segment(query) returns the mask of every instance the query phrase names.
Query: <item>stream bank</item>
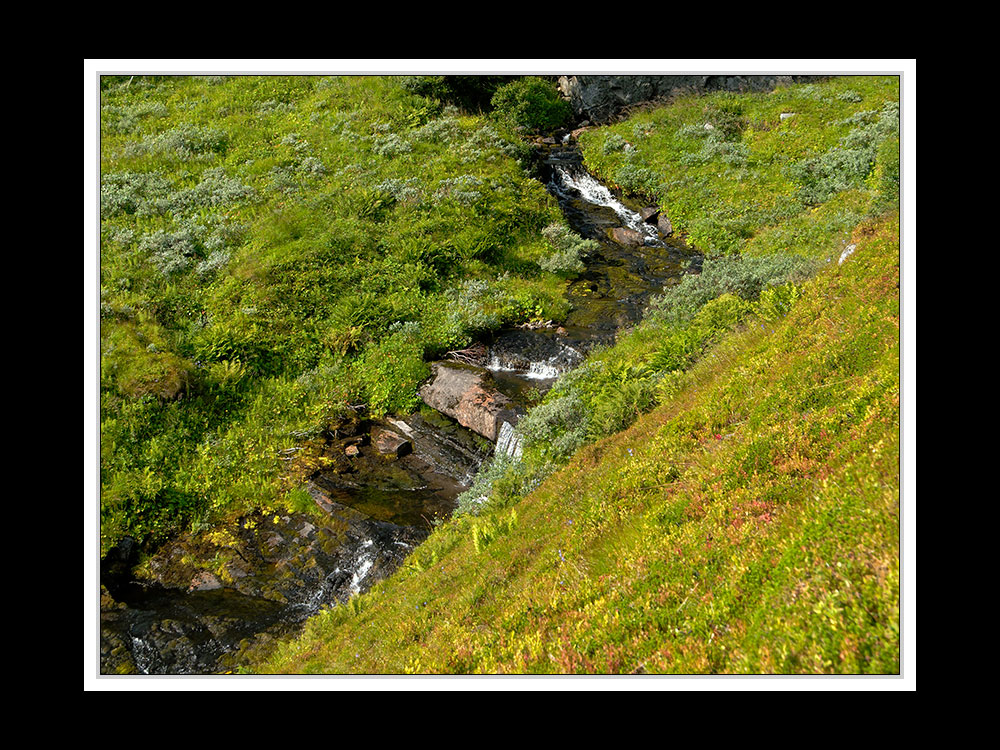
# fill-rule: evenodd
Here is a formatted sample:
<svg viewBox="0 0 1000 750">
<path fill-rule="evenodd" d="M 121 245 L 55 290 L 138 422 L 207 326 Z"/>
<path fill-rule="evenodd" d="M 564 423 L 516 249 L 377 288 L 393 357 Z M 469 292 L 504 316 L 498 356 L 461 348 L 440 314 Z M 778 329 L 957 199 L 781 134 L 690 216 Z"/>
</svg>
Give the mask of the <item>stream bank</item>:
<svg viewBox="0 0 1000 750">
<path fill-rule="evenodd" d="M 393 572 L 433 526 L 453 512 L 458 495 L 470 486 L 480 465 L 495 451 L 517 451 L 511 435 L 518 419 L 561 375 L 581 363 L 595 346 L 613 343 L 617 332 L 638 322 L 651 296 L 700 258 L 675 237 L 653 209 L 627 204 L 588 174 L 572 138 L 567 135 L 539 145 L 541 177 L 560 204 L 570 228 L 599 247 L 585 260 L 586 268 L 566 287 L 572 310 L 564 321 L 501 330 L 448 360 L 433 364 L 434 375 L 420 390 L 427 407 L 413 414 L 372 421 L 361 414 L 325 434 L 320 452 L 324 467 L 313 475 L 304 490 L 320 512 L 244 516 L 231 527 L 185 536 L 163 546 L 136 573 L 137 549 L 127 539 L 102 560 L 101 673 L 214 674 L 237 667 L 243 654 L 295 633 L 304 620 L 328 606 L 345 602 Z"/>
</svg>

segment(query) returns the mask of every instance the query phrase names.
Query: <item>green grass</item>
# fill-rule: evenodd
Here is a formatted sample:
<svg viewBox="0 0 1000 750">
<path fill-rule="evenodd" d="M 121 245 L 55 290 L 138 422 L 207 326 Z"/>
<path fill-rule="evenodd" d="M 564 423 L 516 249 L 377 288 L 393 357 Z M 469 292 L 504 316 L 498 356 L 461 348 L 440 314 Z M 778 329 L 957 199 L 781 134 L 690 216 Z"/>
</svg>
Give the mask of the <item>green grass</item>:
<svg viewBox="0 0 1000 750">
<path fill-rule="evenodd" d="M 396 575 L 310 621 L 303 634 L 245 668 L 256 673 L 899 673 L 899 91 L 896 77 L 846 77 L 764 94 L 693 96 L 581 136 L 587 164 L 603 179 L 662 206 L 679 232 L 707 255 L 703 271 L 664 291 L 643 322 L 561 381 L 521 424 L 527 442 L 522 460 L 487 468 L 473 493 L 487 496 L 436 528 Z M 276 456 L 307 441 L 346 404 L 364 401 L 385 412 L 410 406 L 426 360 L 506 321 L 564 314 L 565 248 L 546 240 L 545 228 L 559 220 L 550 199 L 522 170 L 519 147 L 485 119 L 445 109 L 392 78 L 165 80 L 105 88 L 101 166 L 110 210 L 102 226 L 102 542 L 128 532 L 155 536 L 238 509 L 283 502 L 296 473 Z"/>
<path fill-rule="evenodd" d="M 287 673 L 899 673 L 899 467 L 898 220 L 892 217 L 857 228 L 857 252 L 841 266 L 833 265 L 802 287 L 802 294 L 785 317 L 766 326 L 749 325 L 730 334 L 688 371 L 674 396 L 626 430 L 585 447 L 514 508 L 485 508 L 479 516 L 463 515 L 437 529 L 401 572 L 347 606 L 335 607 L 310 622 L 302 638 L 285 645 L 257 670 Z"/>
<path fill-rule="evenodd" d="M 643 112 L 622 123 L 581 134 L 588 166 L 606 182 L 659 203 L 678 231 L 707 254 L 781 252 L 819 256 L 830 253 L 863 216 L 887 206 L 898 192 L 898 127 L 899 77 L 844 76 L 821 83 L 783 87 L 769 93 L 747 94 L 719 93 L 681 98 L 671 106 Z"/>
<path fill-rule="evenodd" d="M 280 504 L 295 472 L 278 457 L 328 425 L 346 405 L 364 403 L 374 415 L 411 410 L 428 361 L 471 342 L 476 335 L 504 324 L 565 315 L 564 276 L 539 267 L 555 251 L 541 231 L 562 221 L 553 199 L 523 168 L 524 146 L 488 117 L 471 115 L 413 93 L 396 77 L 187 77 L 106 79 L 101 92 L 101 531 L 104 550 L 125 534 L 153 542 L 189 524 L 210 522 L 223 513 Z"/>
<path fill-rule="evenodd" d="M 526 438 L 523 458 L 490 466 L 463 500 L 460 514 L 436 529 L 400 572 L 365 594 L 310 621 L 305 632 L 250 668 L 258 672 L 331 673 L 898 674 L 900 669 L 899 558 L 900 387 L 899 314 L 898 134 L 892 130 L 899 85 L 896 78 L 844 78 L 765 94 L 695 96 L 582 136 L 587 163 L 605 179 L 662 205 L 678 229 L 709 254 L 702 273 L 667 289 L 641 324 L 566 376 L 518 426 Z M 855 251 L 841 264 L 840 253 L 852 243 Z M 707 120 L 721 136 L 705 138 Z"/>
</svg>

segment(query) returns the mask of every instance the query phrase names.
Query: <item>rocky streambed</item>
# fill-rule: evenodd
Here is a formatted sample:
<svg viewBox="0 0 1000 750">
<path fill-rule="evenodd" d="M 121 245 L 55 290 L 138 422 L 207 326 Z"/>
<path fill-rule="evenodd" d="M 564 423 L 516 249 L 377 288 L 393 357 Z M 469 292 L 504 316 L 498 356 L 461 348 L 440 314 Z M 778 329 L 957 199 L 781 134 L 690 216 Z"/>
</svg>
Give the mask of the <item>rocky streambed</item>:
<svg viewBox="0 0 1000 750">
<path fill-rule="evenodd" d="M 567 291 L 573 309 L 564 321 L 538 323 L 502 331 L 432 366 L 432 376 L 419 391 L 427 408 L 414 414 L 369 421 L 362 412 L 324 435 L 317 449 L 319 467 L 303 490 L 322 513 L 250 514 L 229 527 L 188 534 L 162 547 L 137 570 L 138 548 L 126 539 L 101 564 L 101 672 L 107 674 L 211 674 L 235 669 L 247 655 L 295 632 L 309 616 L 365 590 L 394 571 L 429 532 L 434 522 L 450 515 L 460 494 L 470 486 L 478 469 L 494 451 L 517 452 L 515 425 L 529 407 L 560 375 L 581 363 L 594 346 L 613 342 L 616 332 L 639 321 L 650 297 L 701 259 L 672 235 L 669 220 L 654 207 L 628 205 L 588 174 L 570 136 L 540 142 L 542 176 L 574 232 L 599 244 Z"/>
</svg>

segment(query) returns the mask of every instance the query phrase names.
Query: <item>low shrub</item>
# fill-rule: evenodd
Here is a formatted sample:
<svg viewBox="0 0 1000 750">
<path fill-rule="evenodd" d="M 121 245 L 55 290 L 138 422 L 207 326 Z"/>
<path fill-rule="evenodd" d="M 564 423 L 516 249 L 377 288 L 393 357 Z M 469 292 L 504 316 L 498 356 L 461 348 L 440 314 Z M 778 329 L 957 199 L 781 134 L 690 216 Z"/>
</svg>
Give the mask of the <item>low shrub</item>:
<svg viewBox="0 0 1000 750">
<path fill-rule="evenodd" d="M 728 293 L 749 301 L 755 300 L 767 286 L 792 281 L 801 281 L 810 276 L 818 267 L 817 261 L 795 256 L 776 254 L 765 256 L 726 256 L 705 260 L 701 274 L 686 275 L 680 283 L 651 300 L 648 318 L 653 322 L 674 323 L 690 320 L 707 302 Z"/>
<path fill-rule="evenodd" d="M 488 110 L 497 89 L 513 80 L 516 76 L 494 75 L 425 75 L 423 76 L 404 76 L 401 80 L 402 86 L 412 93 L 446 102 L 470 111 L 481 111 Z"/>
<path fill-rule="evenodd" d="M 542 230 L 542 234 L 552 251 L 539 261 L 539 266 L 544 270 L 558 274 L 575 274 L 584 270 L 585 266 L 583 259 L 592 253 L 598 251 L 599 245 L 595 240 L 582 238 L 566 226 L 559 224 L 551 224 Z"/>
</svg>

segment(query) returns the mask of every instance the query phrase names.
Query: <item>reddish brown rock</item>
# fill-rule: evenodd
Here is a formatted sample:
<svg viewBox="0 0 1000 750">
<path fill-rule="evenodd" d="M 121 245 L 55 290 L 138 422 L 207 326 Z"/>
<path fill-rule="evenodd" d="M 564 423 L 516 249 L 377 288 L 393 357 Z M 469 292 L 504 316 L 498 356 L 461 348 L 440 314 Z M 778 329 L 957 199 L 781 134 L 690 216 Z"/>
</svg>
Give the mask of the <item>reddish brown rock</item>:
<svg viewBox="0 0 1000 750">
<path fill-rule="evenodd" d="M 464 426 L 495 442 L 499 428 L 505 421 L 513 424 L 517 419 L 513 402 L 497 390 L 488 371 L 481 368 L 447 363 L 434 363 L 432 367 L 433 377 L 420 389 L 419 394 L 426 404 L 452 418 Z"/>
<path fill-rule="evenodd" d="M 644 245 L 644 237 L 639 231 L 627 228 L 617 227 L 610 230 L 610 236 L 613 241 L 621 245 L 633 247 L 638 247 Z"/>
<path fill-rule="evenodd" d="M 412 452 L 412 443 L 407 439 L 395 432 L 391 430 L 383 428 L 375 428 L 372 432 L 372 443 L 378 452 L 384 456 L 401 457 Z"/>
<path fill-rule="evenodd" d="M 222 588 L 222 583 L 211 572 L 203 570 L 196 574 L 192 579 L 187 591 L 207 591 Z"/>
</svg>

